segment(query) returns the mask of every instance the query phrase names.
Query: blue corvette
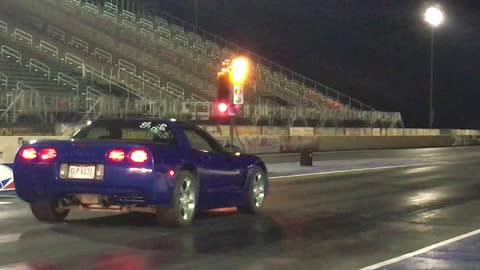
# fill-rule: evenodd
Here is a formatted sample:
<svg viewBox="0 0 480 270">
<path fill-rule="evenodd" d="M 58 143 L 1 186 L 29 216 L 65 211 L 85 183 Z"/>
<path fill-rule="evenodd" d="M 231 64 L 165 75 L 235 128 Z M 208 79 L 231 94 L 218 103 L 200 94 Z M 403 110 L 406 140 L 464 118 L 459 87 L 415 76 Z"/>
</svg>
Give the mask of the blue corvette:
<svg viewBox="0 0 480 270">
<path fill-rule="evenodd" d="M 147 119 L 104 119 L 95 121 L 75 134 L 72 139 L 61 141 L 40 141 L 24 145 L 19 149 L 14 162 L 14 178 L 17 193 L 19 197 L 30 204 L 33 215 L 41 221 L 51 222 L 62 221 L 72 209 L 124 212 L 137 211 L 154 213 L 160 224 L 175 226 L 190 225 L 197 211 L 226 207 L 237 207 L 244 212 L 255 213 L 263 205 L 269 185 L 266 167 L 263 161 L 257 157 L 226 150 L 209 134 L 197 126 L 184 122 Z"/>
</svg>

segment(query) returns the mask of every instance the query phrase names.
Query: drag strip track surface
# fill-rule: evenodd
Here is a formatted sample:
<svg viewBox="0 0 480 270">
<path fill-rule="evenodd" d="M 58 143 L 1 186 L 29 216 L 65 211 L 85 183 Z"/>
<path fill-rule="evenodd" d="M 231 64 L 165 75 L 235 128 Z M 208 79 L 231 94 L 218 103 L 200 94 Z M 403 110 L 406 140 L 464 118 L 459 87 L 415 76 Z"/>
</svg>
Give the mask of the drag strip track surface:
<svg viewBox="0 0 480 270">
<path fill-rule="evenodd" d="M 145 214 L 125 214 L 119 215 L 73 212 L 66 222 L 58 224 L 39 223 L 33 218 L 27 205 L 16 198 L 0 197 L 0 225 L 0 269 L 8 267 L 31 267 L 29 269 L 315 269 L 360 269 L 475 230 L 480 229 L 480 183 L 478 171 L 480 167 L 480 147 L 460 148 L 343 152 L 315 156 L 325 161 L 348 162 L 353 159 L 422 159 L 421 165 L 363 172 L 359 174 L 341 174 L 326 176 L 298 177 L 282 181 L 272 181 L 270 196 L 261 214 L 254 216 L 237 213 L 235 209 L 222 209 L 200 214 L 192 227 L 177 229 L 156 227 L 152 216 Z M 270 164 L 292 162 L 296 157 L 276 157 L 271 157 Z M 423 269 L 411 265 L 410 269 Z M 389 269 L 388 265 L 380 269 Z"/>
</svg>

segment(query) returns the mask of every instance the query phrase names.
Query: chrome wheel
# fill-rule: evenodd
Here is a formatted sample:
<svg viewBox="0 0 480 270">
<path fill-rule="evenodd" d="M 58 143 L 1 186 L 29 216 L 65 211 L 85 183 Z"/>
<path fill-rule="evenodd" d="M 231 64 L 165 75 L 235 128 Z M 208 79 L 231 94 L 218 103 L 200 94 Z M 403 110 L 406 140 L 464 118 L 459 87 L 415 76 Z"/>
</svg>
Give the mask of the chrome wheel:
<svg viewBox="0 0 480 270">
<path fill-rule="evenodd" d="M 182 219 L 187 221 L 191 219 L 194 213 L 195 207 L 195 196 L 196 196 L 195 192 L 195 188 L 192 183 L 193 182 L 190 178 L 186 178 L 181 182 L 179 201 L 180 201 L 179 205 L 180 215 Z"/>
<path fill-rule="evenodd" d="M 262 173 L 258 172 L 255 176 L 254 178 L 253 185 L 253 192 L 255 203 L 255 207 L 259 208 L 262 206 L 265 196 L 265 182 Z"/>
</svg>

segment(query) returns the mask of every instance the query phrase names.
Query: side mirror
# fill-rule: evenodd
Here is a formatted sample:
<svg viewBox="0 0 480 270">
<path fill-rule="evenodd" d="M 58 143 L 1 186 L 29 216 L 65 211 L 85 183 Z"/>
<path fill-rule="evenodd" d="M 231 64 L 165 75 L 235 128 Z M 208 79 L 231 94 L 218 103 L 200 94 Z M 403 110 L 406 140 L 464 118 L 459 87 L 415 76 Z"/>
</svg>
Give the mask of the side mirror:
<svg viewBox="0 0 480 270">
<path fill-rule="evenodd" d="M 234 153 L 241 152 L 243 151 L 238 147 L 234 145 L 228 144 L 224 146 L 225 150 L 230 153 Z"/>
</svg>

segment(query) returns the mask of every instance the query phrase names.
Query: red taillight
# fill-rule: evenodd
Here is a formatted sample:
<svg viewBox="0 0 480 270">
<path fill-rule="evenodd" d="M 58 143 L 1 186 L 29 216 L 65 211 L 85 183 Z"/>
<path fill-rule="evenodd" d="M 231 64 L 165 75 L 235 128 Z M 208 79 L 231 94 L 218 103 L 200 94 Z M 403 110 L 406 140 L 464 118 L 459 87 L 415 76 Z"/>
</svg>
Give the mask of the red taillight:
<svg viewBox="0 0 480 270">
<path fill-rule="evenodd" d="M 168 170 L 168 175 L 171 176 L 175 176 L 175 171 L 173 170 Z"/>
<path fill-rule="evenodd" d="M 119 149 L 114 149 L 109 151 L 107 156 L 110 161 L 116 162 L 120 162 L 124 160 L 126 155 L 124 151 Z"/>
<path fill-rule="evenodd" d="M 37 158 L 37 152 L 35 148 L 31 147 L 27 148 L 24 148 L 21 152 L 20 156 L 25 160 L 33 160 Z"/>
<path fill-rule="evenodd" d="M 147 152 L 145 150 L 141 149 L 137 149 L 130 152 L 129 157 L 130 161 L 134 163 L 143 163 L 148 160 L 149 156 Z"/>
<path fill-rule="evenodd" d="M 46 148 L 41 150 L 39 156 L 40 154 L 40 160 L 45 161 L 50 161 L 56 158 L 57 157 L 57 153 L 56 149 L 52 148 Z"/>
</svg>

